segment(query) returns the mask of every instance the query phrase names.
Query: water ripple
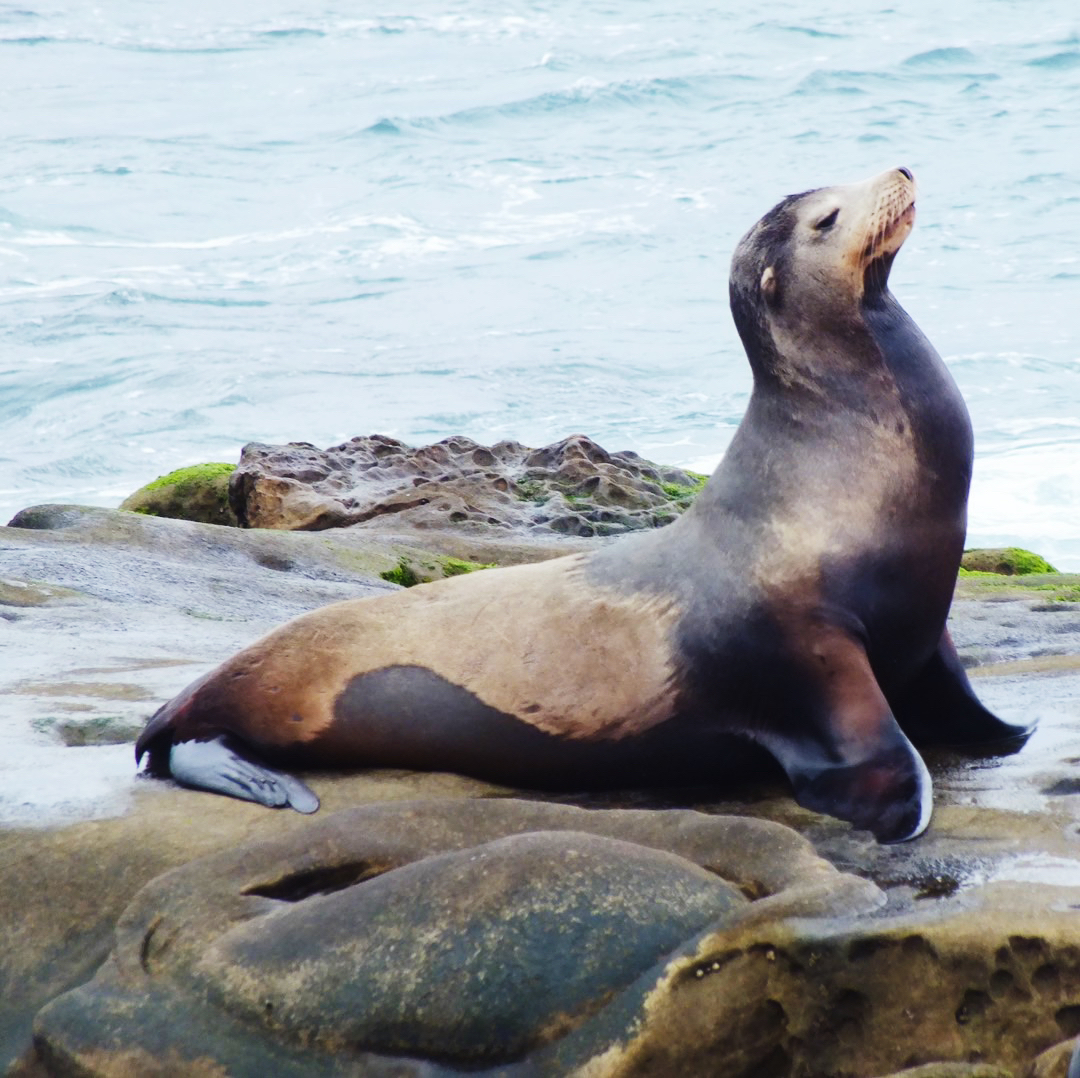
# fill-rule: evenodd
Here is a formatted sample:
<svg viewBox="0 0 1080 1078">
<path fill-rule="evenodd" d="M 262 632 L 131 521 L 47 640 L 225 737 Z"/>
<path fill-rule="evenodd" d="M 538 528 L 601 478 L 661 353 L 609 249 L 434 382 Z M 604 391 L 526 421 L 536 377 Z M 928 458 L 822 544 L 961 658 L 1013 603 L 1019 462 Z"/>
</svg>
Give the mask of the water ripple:
<svg viewBox="0 0 1080 1078">
<path fill-rule="evenodd" d="M 949 362 L 972 408 L 978 451 L 972 533 L 1080 552 L 1080 497 L 1075 472 L 1080 359 L 1071 313 L 1080 307 L 1080 159 L 1073 147 L 1080 58 L 1072 6 L 1048 0 L 1035 21 L 1021 5 L 911 3 L 856 11 L 840 0 L 790 4 L 778 18 L 730 6 L 571 3 L 414 5 L 407 14 L 278 2 L 175 6 L 118 0 L 111 4 L 0 8 L 6 154 L 0 167 L 0 414 L 5 430 L 0 512 L 53 496 L 115 504 L 117 494 L 179 464 L 231 454 L 246 440 L 334 442 L 377 429 L 414 441 L 464 433 L 481 441 L 510 436 L 537 445 L 583 429 L 606 445 L 689 465 L 718 459 L 748 398 L 750 372 L 725 306 L 728 259 L 740 235 L 784 193 L 858 178 L 903 162 L 920 178 L 920 221 L 893 269 L 894 291 Z"/>
</svg>

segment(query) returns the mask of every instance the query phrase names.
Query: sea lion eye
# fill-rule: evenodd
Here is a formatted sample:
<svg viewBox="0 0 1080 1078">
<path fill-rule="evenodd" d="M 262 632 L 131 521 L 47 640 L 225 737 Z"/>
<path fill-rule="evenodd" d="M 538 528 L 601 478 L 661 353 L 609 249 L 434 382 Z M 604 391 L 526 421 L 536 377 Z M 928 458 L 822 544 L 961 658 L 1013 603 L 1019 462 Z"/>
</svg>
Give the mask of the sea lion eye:
<svg viewBox="0 0 1080 1078">
<path fill-rule="evenodd" d="M 839 209 L 836 208 L 812 226 L 815 230 L 822 231 L 829 229 L 834 225 L 838 217 Z"/>
</svg>

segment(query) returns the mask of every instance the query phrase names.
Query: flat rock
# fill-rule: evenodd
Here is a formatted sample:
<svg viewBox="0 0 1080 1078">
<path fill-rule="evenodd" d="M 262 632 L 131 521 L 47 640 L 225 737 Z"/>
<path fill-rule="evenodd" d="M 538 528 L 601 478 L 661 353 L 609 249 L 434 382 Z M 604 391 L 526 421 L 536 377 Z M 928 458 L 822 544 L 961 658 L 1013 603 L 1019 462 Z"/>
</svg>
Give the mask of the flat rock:
<svg viewBox="0 0 1080 1078">
<path fill-rule="evenodd" d="M 767 937 L 743 936 L 743 913 L 708 943 L 708 927 L 594 1009 L 584 1005 L 556 1039 L 528 1041 L 527 1059 L 551 1073 L 628 1074 L 709 1073 L 719 1057 L 732 1075 L 887 1075 L 918 1066 L 993 1066 L 1017 1076 L 1055 1074 L 1080 1026 L 1077 911 L 1080 901 L 1080 577 L 963 578 L 950 624 L 981 698 L 1006 718 L 1040 722 L 1029 744 L 1015 756 L 982 759 L 941 752 L 926 754 L 935 784 L 935 816 L 929 832 L 913 843 L 882 848 L 869 835 L 797 807 L 784 787 L 755 781 L 738 790 L 648 790 L 541 797 L 553 808 L 696 809 L 711 816 L 739 814 L 790 825 L 844 873 L 872 879 L 887 897 L 884 909 L 821 920 L 821 905 L 806 905 L 814 926 L 802 928 L 780 910 L 769 913 Z M 422 541 L 438 533 L 440 546 L 452 529 L 402 534 L 364 527 L 315 532 L 245 530 L 73 507 L 43 507 L 19 514 L 16 527 L 0 528 L 0 689 L 5 695 L 0 762 L 0 908 L 21 912 L 0 924 L 0 1064 L 26 1049 L 33 1013 L 91 978 L 114 946 L 113 930 L 139 889 L 160 875 L 220 849 L 245 857 L 252 843 L 283 840 L 349 806 L 449 797 L 489 810 L 510 792 L 457 776 L 395 772 L 306 776 L 325 806 L 312 820 L 135 778 L 130 737 L 142 720 L 185 684 L 287 617 L 335 599 L 387 591 L 383 573 L 430 556 Z M 476 826 L 458 842 L 415 847 L 407 863 L 506 837 Z M 154 1011 L 167 1016 L 179 982 L 165 977 L 137 1006 L 148 1029 Z M 549 534 L 552 541 L 501 547 L 520 560 L 557 553 L 558 545 L 605 541 Z M 279 1043 L 256 1031 L 244 1058 L 266 1053 L 261 1073 L 274 1073 Z M 364 1062 L 359 1073 L 408 1073 L 385 1046 Z M 461 532 L 456 556 L 481 561 L 486 539 Z M 764 916 L 775 893 L 740 881 L 736 886 Z M 139 1056 L 132 1047 L 127 1073 L 151 1073 L 169 1054 Z M 669 841 L 654 847 L 734 879 Z M 100 1027 L 89 1025 L 78 1050 L 81 1067 Z M 189 1048 L 172 1072 L 197 1073 Z M 451 1064 L 433 1058 L 413 1068 L 444 1069 Z M 631 834 L 605 837 L 650 845 Z"/>
<path fill-rule="evenodd" d="M 0 738 L 0 822 L 36 824 L 114 814 L 129 805 L 132 786 L 131 738 L 150 714 L 181 685 L 288 618 L 323 603 L 394 590 L 378 573 L 393 569 L 413 549 L 357 537 L 337 543 L 332 537 L 265 533 L 162 519 L 114 510 L 53 506 L 23 511 L 0 534 L 0 686 L 6 701 Z"/>
<path fill-rule="evenodd" d="M 0 687 L 5 697 L 5 714 L 0 733 L 0 823 L 42 824 L 123 812 L 131 800 L 131 743 L 148 716 L 185 684 L 289 618 L 332 601 L 387 593 L 399 586 L 387 581 L 406 570 L 412 579 L 430 579 L 462 567 L 406 538 L 348 530 L 320 534 L 241 529 L 159 518 L 123 511 L 65 506 L 42 506 L 22 511 L 0 533 Z M 524 540 L 502 546 L 498 553 L 508 562 L 554 556 L 560 549 Z M 489 555 L 466 540 L 456 548 L 461 559 Z"/>
</svg>

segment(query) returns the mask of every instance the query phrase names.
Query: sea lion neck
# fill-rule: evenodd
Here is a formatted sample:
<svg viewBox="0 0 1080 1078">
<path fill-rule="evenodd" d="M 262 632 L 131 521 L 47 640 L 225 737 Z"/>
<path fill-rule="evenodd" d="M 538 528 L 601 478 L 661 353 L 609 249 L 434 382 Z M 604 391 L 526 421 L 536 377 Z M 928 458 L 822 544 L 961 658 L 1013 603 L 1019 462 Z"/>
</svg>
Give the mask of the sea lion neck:
<svg viewBox="0 0 1080 1078">
<path fill-rule="evenodd" d="M 895 386 L 913 436 L 913 443 L 922 460 L 932 461 L 937 482 L 950 488 L 954 498 L 965 502 L 973 464 L 973 432 L 969 413 L 959 389 L 944 361 L 913 320 L 892 295 L 886 292 L 877 302 L 864 305 L 863 318 L 883 358 L 884 363 Z"/>
<path fill-rule="evenodd" d="M 901 394 L 891 367 L 891 356 L 879 345 L 875 324 L 867 323 L 860 308 L 826 318 L 807 321 L 790 332 L 773 332 L 771 361 L 766 365 L 752 364 L 754 379 L 753 399 L 760 409 L 771 414 L 773 427 L 788 424 L 799 430 L 809 424 L 816 428 L 846 427 L 863 417 L 876 420 L 902 410 Z"/>
</svg>

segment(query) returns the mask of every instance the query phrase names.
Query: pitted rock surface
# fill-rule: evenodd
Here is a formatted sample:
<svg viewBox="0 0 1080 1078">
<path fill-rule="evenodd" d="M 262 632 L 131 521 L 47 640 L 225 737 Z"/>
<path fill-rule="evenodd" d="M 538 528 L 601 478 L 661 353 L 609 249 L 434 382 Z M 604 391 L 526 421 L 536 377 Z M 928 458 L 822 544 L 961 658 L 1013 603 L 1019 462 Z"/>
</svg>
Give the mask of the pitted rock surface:
<svg viewBox="0 0 1080 1078">
<path fill-rule="evenodd" d="M 395 529 L 455 527 L 471 534 L 490 532 L 544 532 L 583 537 L 615 534 L 667 524 L 689 505 L 702 480 L 677 468 L 652 464 L 631 451 L 609 452 L 585 436 L 575 435 L 538 450 L 505 440 L 487 448 L 459 435 L 418 449 L 383 435 L 371 434 L 322 451 L 309 443 L 291 443 L 285 446 L 247 445 L 229 484 L 232 509 L 243 527 L 314 530 L 355 525 Z"/>
<path fill-rule="evenodd" d="M 1006 717 L 1040 721 L 1034 736 L 1018 755 L 976 760 L 938 749 L 927 757 L 935 786 L 935 820 L 918 841 L 885 848 L 839 822 L 799 809 L 785 786 L 759 781 L 741 788 L 559 795 L 577 805 L 676 806 L 767 818 L 793 826 L 841 869 L 873 879 L 889 896 L 885 910 L 853 915 L 834 902 L 835 923 L 788 935 L 786 916 L 769 896 L 749 904 L 764 934 L 743 945 L 727 930 L 662 972 L 649 971 L 570 1032 L 528 1055 L 549 1074 L 709 1074 L 720 1057 L 730 1075 L 866 1078 L 915 1070 L 918 1077 L 1002 1072 L 1017 1078 L 1063 1078 L 1080 1022 L 1077 913 L 1080 896 L 1080 576 L 963 577 L 950 620 L 961 654 L 988 706 Z M 357 527 L 320 532 L 246 531 L 98 509 L 53 506 L 27 510 L 0 532 L 0 691 L 4 696 L 4 752 L 0 761 L 0 908 L 19 915 L 0 919 L 0 1067 L 29 1046 L 31 1020 L 46 1004 L 87 981 L 112 949 L 117 918 L 143 884 L 195 857 L 289 834 L 305 835 L 310 819 L 135 778 L 130 743 L 64 748 L 71 723 L 85 721 L 118 742 L 183 684 L 291 614 L 339 598 L 389 589 L 382 575 L 406 557 L 422 558 L 435 529 L 406 537 Z M 144 994 L 116 996 L 126 1028 L 139 1027 L 140 1041 L 116 1055 L 105 1045 L 100 1009 L 69 1028 L 81 1062 L 33 1062 L 17 1074 L 303 1074 L 438 1074 L 448 1064 L 369 1055 L 342 1064 L 292 1050 L 257 1031 L 244 1040 L 235 1066 L 197 1055 L 211 1035 L 189 1024 L 186 1047 L 173 1019 L 176 985 L 143 972 Z M 324 802 L 320 816 L 359 804 L 437 797 L 481 798 L 486 813 L 508 792 L 454 775 L 375 771 L 307 777 Z M 524 542 L 515 558 L 549 556 L 553 545 L 597 542 L 548 533 L 548 543 Z M 236 1020 L 217 1010 L 202 1012 L 219 1039 L 236 1036 Z M 450 851 L 452 842 L 429 835 L 410 859 Z M 478 538 L 450 551 L 472 561 L 492 561 Z M 738 889 L 754 899 L 777 888 L 740 880 Z M 501 835 L 478 827 L 463 841 L 479 846 Z M 792 858 L 782 843 L 771 850 L 777 864 Z M 750 831 L 730 839 L 740 857 Z M 807 899 L 801 907 L 814 918 L 822 908 Z M 659 846 L 695 862 L 686 849 Z"/>
<path fill-rule="evenodd" d="M 229 850 L 166 874 L 144 888 L 120 919 L 113 954 L 92 981 L 46 1006 L 35 1022 L 38 1060 L 48 1074 L 112 1075 L 139 1051 L 212 1073 L 255 1074 L 267 1058 L 281 1057 L 273 1073 L 375 1073 L 396 1059 L 400 1074 L 453 1073 L 456 1067 L 500 1069 L 532 1058 L 542 1074 L 569 1074 L 564 1054 L 543 1055 L 575 1033 L 585 1037 L 567 1049 L 574 1058 L 595 1056 L 612 1041 L 611 1018 L 589 1027 L 627 994 L 631 1011 L 639 1009 L 641 990 L 666 975 L 674 954 L 681 970 L 701 935 L 792 916 L 848 918 L 877 908 L 884 899 L 873 883 L 837 872 L 792 831 L 776 824 L 688 812 L 596 811 L 506 799 L 412 802 L 349 810 L 299 826 L 286 837 Z"/>
<path fill-rule="evenodd" d="M 1080 1013 L 1080 956 L 1073 910 L 1053 906 L 1039 890 L 991 905 L 977 900 L 891 913 L 874 884 L 831 868 L 794 832 L 772 823 L 682 811 L 594 811 L 516 799 L 384 803 L 296 821 L 284 837 L 236 846 L 161 876 L 142 889 L 118 922 L 113 952 L 92 981 L 55 999 L 37 1015 L 35 1056 L 24 1061 L 26 1075 L 227 1074 L 444 1076 L 463 1072 L 515 1078 L 703 1075 L 835 1078 L 912 1073 L 912 1078 L 1033 1078 L 1064 1062 L 1070 1046 L 1047 1049 L 1075 1031 Z"/>
</svg>

